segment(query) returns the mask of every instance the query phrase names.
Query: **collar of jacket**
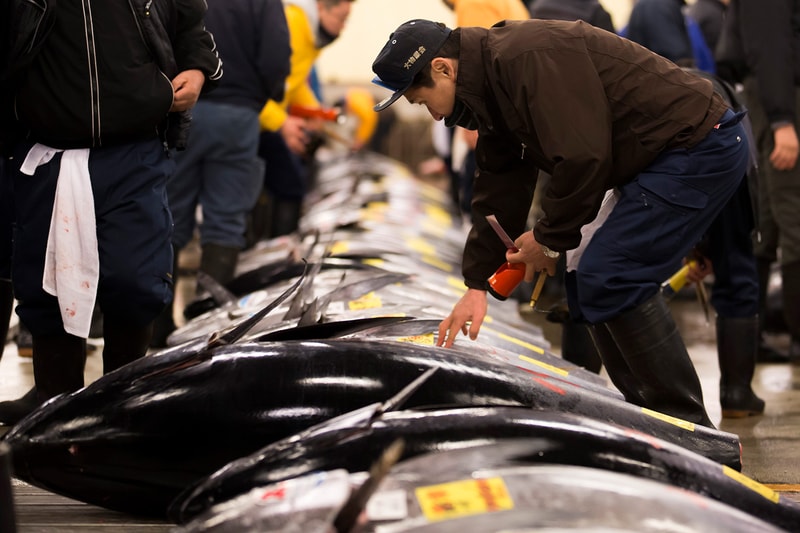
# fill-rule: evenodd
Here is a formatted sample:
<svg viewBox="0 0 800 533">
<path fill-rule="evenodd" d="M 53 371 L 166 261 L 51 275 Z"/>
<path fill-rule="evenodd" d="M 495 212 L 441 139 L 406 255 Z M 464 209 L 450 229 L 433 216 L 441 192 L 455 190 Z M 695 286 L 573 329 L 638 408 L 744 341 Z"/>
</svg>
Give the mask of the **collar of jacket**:
<svg viewBox="0 0 800 533">
<path fill-rule="evenodd" d="M 483 57 L 488 30 L 480 27 L 462 27 L 461 32 L 461 37 L 459 59 L 456 87 L 456 98 L 461 99 L 466 106 L 470 108 L 479 121 L 479 129 L 494 130 L 494 123 L 486 105 L 486 100 L 488 93 Z"/>
</svg>

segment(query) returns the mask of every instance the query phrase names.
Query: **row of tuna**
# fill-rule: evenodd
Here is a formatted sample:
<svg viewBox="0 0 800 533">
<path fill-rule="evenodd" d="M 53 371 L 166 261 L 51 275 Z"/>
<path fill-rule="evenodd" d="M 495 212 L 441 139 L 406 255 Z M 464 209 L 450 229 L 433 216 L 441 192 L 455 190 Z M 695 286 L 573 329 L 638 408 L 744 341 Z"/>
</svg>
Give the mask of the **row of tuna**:
<svg viewBox="0 0 800 533">
<path fill-rule="evenodd" d="M 478 341 L 461 336 L 450 350 L 435 346 L 438 324 L 466 289 L 459 275 L 460 254 L 466 234 L 462 223 L 450 215 L 448 196 L 418 180 L 396 161 L 374 154 L 344 154 L 322 154 L 313 194 L 296 235 L 261 242 L 241 256 L 237 278 L 224 286 L 199 275 L 205 293 L 186 308 L 187 323 L 169 338 L 170 346 L 103 376 L 79 391 L 51 399 L 2 437 L 12 450 L 14 476 L 43 489 L 107 509 L 171 520 L 176 532 L 367 531 L 384 532 L 517 531 L 800 531 L 800 506 L 742 474 L 740 441 L 736 435 L 700 426 L 629 404 L 602 378 L 556 356 L 538 329 L 520 318 L 515 302 L 492 301 Z"/>
</svg>

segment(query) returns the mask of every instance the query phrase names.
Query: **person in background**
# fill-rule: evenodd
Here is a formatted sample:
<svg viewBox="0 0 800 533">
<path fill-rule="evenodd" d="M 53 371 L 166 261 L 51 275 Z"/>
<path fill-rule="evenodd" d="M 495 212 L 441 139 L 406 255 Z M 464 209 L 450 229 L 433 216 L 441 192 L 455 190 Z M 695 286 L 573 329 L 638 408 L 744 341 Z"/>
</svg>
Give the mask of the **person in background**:
<svg viewBox="0 0 800 533">
<path fill-rule="evenodd" d="M 311 119 L 291 115 L 289 111 L 292 105 L 308 108 L 318 108 L 322 105 L 309 84 L 309 76 L 313 66 L 323 48 L 335 41 L 343 30 L 350 13 L 353 0 L 285 0 L 285 15 L 289 30 L 291 50 L 291 69 L 287 81 L 284 99 L 270 99 L 260 113 L 260 122 L 262 131 L 258 153 L 266 163 L 266 170 L 264 174 L 264 194 L 269 200 L 260 202 L 267 207 L 270 219 L 262 233 L 254 236 L 253 240 L 275 237 L 291 233 L 297 229 L 303 201 L 309 186 L 310 176 L 308 150 L 313 139 L 312 132 L 320 129 L 320 125 Z M 253 213 L 254 218 L 262 217 L 260 213 Z"/>
<path fill-rule="evenodd" d="M 496 23 L 503 20 L 524 20 L 530 18 L 527 8 L 521 0 L 443 0 L 444 4 L 455 12 L 455 25 L 460 27 L 471 26 L 487 28 Z M 472 190 L 472 184 L 476 170 L 475 149 L 478 135 L 476 131 L 472 131 L 462 128 L 455 128 L 452 142 L 464 142 L 467 149 L 462 161 L 458 163 L 458 170 L 449 174 L 458 180 L 450 189 L 456 191 L 456 200 L 461 212 L 468 216 L 471 210 Z"/>
<path fill-rule="evenodd" d="M 86 347 L 95 300 L 104 314 L 103 373 L 108 373 L 146 354 L 154 320 L 171 298 L 172 250 L 170 243 L 172 220 L 167 203 L 166 181 L 175 168 L 167 150 L 185 147 L 191 110 L 202 90 L 209 90 L 222 74 L 222 65 L 214 49 L 213 37 L 203 27 L 204 0 L 173 1 L 169 0 L 89 3 L 45 1 L 34 7 L 30 2 L 11 0 L 4 17 L 13 37 L 6 44 L 0 117 L 15 116 L 1 123 L 3 145 L 9 147 L 6 171 L 12 182 L 15 223 L 11 273 L 18 314 L 32 334 L 35 395 L 0 403 L 0 423 L 14 424 L 48 398 L 83 388 Z"/>
<path fill-rule="evenodd" d="M 632 10 L 628 25 L 622 28 L 618 34 L 636 42 L 686 68 L 695 68 L 714 74 L 716 70 L 714 56 L 707 44 L 698 22 L 688 14 L 684 0 L 637 0 Z"/>
<path fill-rule="evenodd" d="M 726 10 L 730 0 L 696 0 L 686 8 L 686 14 L 697 22 L 708 47 L 713 53 L 716 49 L 723 26 Z"/>
<path fill-rule="evenodd" d="M 738 187 L 748 165 L 748 145 L 741 114 L 734 113 L 708 81 L 688 72 L 639 45 L 583 22 L 532 20 L 499 23 L 490 29 L 464 27 L 453 30 L 431 21 L 417 19 L 399 26 L 379 53 L 372 67 L 381 84 L 394 92 L 375 108 L 382 110 L 404 95 L 409 102 L 426 106 L 433 118 L 479 131 L 472 228 L 465 246 L 462 270 L 468 290 L 439 326 L 437 345 L 451 347 L 459 332 L 476 339 L 487 311 L 486 281 L 503 262 L 525 263 L 527 282 L 538 272 L 553 274 L 560 255 L 581 245 L 581 227 L 595 219 L 609 190 L 619 198 L 580 256 L 575 284 L 567 287 L 570 312 L 589 323 L 610 378 L 629 402 L 691 422 L 713 427 L 705 408 L 699 379 L 669 309 L 660 292 L 660 284 L 673 273 Z M 543 216 L 531 231 L 524 231 L 539 167 L 552 176 L 542 200 Z M 507 250 L 484 217 L 492 213 L 515 239 L 517 251 Z"/>
<path fill-rule="evenodd" d="M 800 116 L 797 111 L 800 104 L 800 29 L 794 22 L 800 18 L 800 0 L 789 0 L 782 2 L 751 2 L 731 0 L 726 13 L 725 23 L 717 51 L 720 73 L 728 82 L 743 84 L 745 105 L 749 108 L 759 159 L 758 204 L 758 225 L 760 238 L 755 242 L 755 252 L 758 262 L 763 317 L 771 263 L 780 261 L 783 313 L 790 338 L 788 360 L 800 363 L 800 169 L 798 165 Z"/>
<path fill-rule="evenodd" d="M 291 53 L 288 30 L 281 0 L 207 0 L 206 27 L 213 35 L 225 67 L 225 74 L 214 91 L 201 96 L 192 112 L 192 124 L 187 149 L 176 154 L 176 171 L 167 182 L 168 200 L 174 223 L 172 242 L 175 260 L 173 277 L 177 281 L 177 260 L 179 253 L 193 238 L 196 225 L 196 212 L 198 205 L 202 211 L 202 222 L 199 227 L 201 254 L 199 269 L 223 285 L 234 277 L 239 252 L 245 245 L 246 220 L 263 186 L 264 168 L 257 155 L 260 129 L 258 115 L 269 99 L 280 101 L 283 97 L 285 80 L 289 74 Z M 156 324 L 151 347 L 165 347 L 167 337 L 175 328 L 172 305 L 166 307 Z"/>
<path fill-rule="evenodd" d="M 538 0 L 530 4 L 529 11 L 531 18 L 554 20 L 565 20 L 569 21 L 582 20 L 597 27 L 613 33 L 616 31 L 610 14 L 598 0 Z"/>
</svg>

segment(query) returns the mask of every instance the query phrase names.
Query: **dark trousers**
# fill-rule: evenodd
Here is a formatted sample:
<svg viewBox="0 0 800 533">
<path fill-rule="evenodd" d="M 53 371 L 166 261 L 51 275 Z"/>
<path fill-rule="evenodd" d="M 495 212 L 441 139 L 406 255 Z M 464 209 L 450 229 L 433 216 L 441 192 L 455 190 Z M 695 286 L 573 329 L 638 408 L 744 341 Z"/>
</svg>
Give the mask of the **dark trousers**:
<svg viewBox="0 0 800 533">
<path fill-rule="evenodd" d="M 581 316 L 591 323 L 605 322 L 651 298 L 659 290 L 660 284 L 679 268 L 682 260 L 703 235 L 736 190 L 747 170 L 748 154 L 747 139 L 740 117 L 729 110 L 723 118 L 720 127 L 711 131 L 705 139 L 690 149 L 675 149 L 664 152 L 632 181 L 619 188 L 621 196 L 609 217 L 595 234 L 581 258 L 574 286 L 568 285 L 568 300 L 574 316 Z"/>
<path fill-rule="evenodd" d="M 104 313 L 126 321 L 132 326 L 144 326 L 153 320 L 171 299 L 172 248 L 170 244 L 172 221 L 168 206 L 165 186 L 167 178 L 174 170 L 174 162 L 166 156 L 159 140 L 153 140 L 90 150 L 89 167 L 94 200 L 100 268 L 97 300 Z M 42 289 L 42 284 L 46 247 L 61 158 L 60 152 L 48 163 L 38 167 L 33 176 L 24 175 L 18 170 L 32 144 L 23 142 L 16 150 L 11 176 L 13 182 L 16 222 L 13 254 L 12 275 L 15 295 L 19 302 L 17 313 L 35 337 L 63 334 L 63 325 L 57 299 Z"/>
</svg>

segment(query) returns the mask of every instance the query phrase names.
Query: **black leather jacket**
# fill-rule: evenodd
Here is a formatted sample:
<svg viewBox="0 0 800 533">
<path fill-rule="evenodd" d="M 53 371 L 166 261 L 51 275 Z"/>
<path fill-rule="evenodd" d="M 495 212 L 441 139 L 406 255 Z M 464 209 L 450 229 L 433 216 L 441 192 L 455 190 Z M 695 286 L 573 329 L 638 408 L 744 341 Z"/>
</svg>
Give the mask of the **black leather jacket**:
<svg viewBox="0 0 800 533">
<path fill-rule="evenodd" d="M 205 0 L 194 0 L 178 2 L 174 0 L 128 0 L 141 39 L 158 67 L 168 79 L 173 79 L 180 71 L 197 67 L 207 75 L 203 91 L 208 91 L 222 75 L 222 68 L 212 37 L 200 24 L 188 29 L 182 27 L 179 32 L 178 24 L 183 22 L 180 10 L 191 11 L 199 20 L 206 11 Z M 41 50 L 55 23 L 57 0 L 10 0 L 7 4 L 8 12 L 3 14 L 2 36 L 0 54 L 2 61 L 1 91 L 2 105 L 2 140 L 8 142 L 26 134 L 25 127 L 16 120 L 13 100 L 14 84 L 18 76 L 33 60 Z M 190 118 L 189 112 L 170 113 L 159 128 L 163 141 L 170 147 L 181 148 L 185 146 Z M 187 44 L 185 37 L 187 33 L 191 41 Z"/>
</svg>

